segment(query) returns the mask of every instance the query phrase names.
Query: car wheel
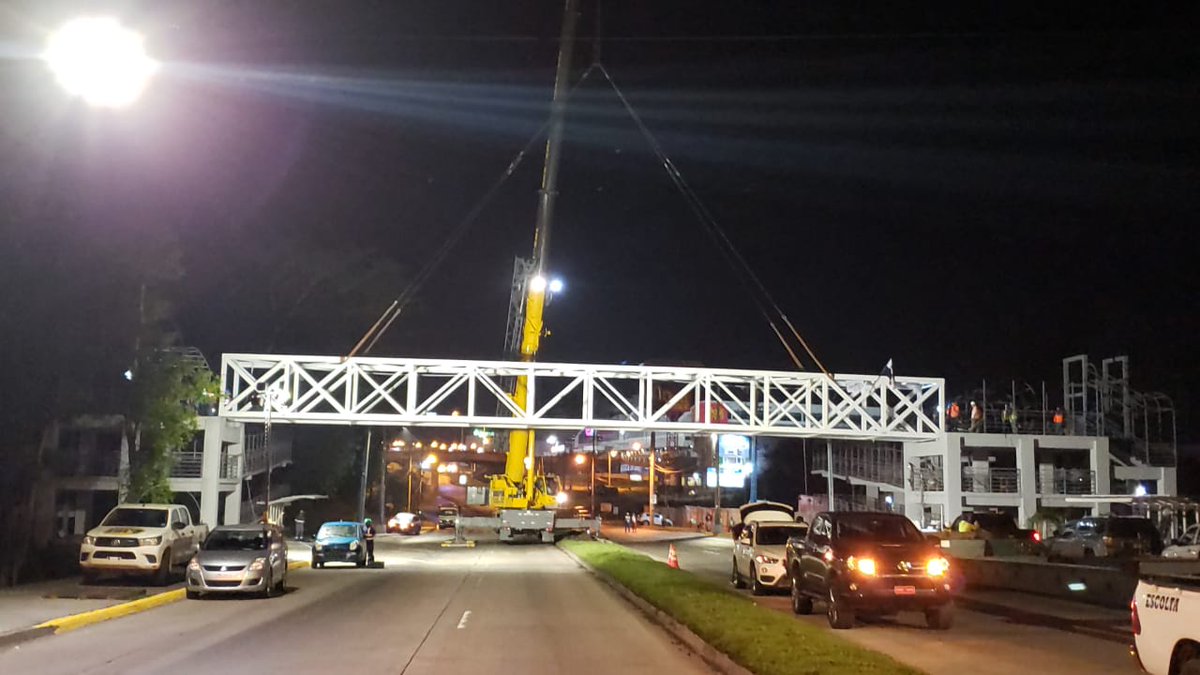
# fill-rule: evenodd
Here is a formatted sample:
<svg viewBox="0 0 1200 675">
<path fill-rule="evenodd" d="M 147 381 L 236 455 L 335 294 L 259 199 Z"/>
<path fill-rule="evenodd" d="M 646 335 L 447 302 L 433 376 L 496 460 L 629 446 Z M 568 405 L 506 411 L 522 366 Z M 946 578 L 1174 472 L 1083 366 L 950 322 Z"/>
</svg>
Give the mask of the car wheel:
<svg viewBox="0 0 1200 675">
<path fill-rule="evenodd" d="M 812 598 L 805 594 L 801 588 L 798 580 L 799 574 L 799 570 L 794 570 L 790 576 L 791 602 L 793 612 L 798 615 L 806 615 L 811 614 L 813 607 L 813 603 Z"/>
<path fill-rule="evenodd" d="M 366 566 L 366 560 L 365 556 L 360 559 L 356 561 L 356 566 L 360 568 L 362 568 Z"/>
<path fill-rule="evenodd" d="M 830 586 L 827 603 L 827 616 L 830 626 L 835 629 L 848 629 L 853 627 L 855 619 L 855 615 L 853 609 L 847 607 L 845 601 L 838 597 L 832 586 Z"/>
<path fill-rule="evenodd" d="M 953 624 L 954 612 L 952 604 L 949 603 L 935 608 L 926 609 L 924 613 L 928 627 L 932 629 L 941 630 L 948 630 Z"/>
<path fill-rule="evenodd" d="M 1095 558 L 1095 552 L 1089 548 L 1085 548 L 1083 551 L 1083 558 L 1088 559 Z"/>
<path fill-rule="evenodd" d="M 171 570 L 170 562 L 172 554 L 169 548 L 162 554 L 159 566 L 155 571 L 153 575 L 153 584 L 159 586 L 165 586 L 169 581 Z"/>
<path fill-rule="evenodd" d="M 188 589 L 185 594 L 187 599 L 194 600 L 198 600 L 202 598 L 200 592 Z"/>
<path fill-rule="evenodd" d="M 735 588 L 740 589 L 745 588 L 745 583 L 742 579 L 737 569 L 736 560 L 733 563 L 731 578 L 731 583 Z"/>
<path fill-rule="evenodd" d="M 763 586 L 759 579 L 757 571 L 752 564 L 750 571 L 750 586 L 752 594 L 758 596 L 765 594 L 766 590 L 765 586 Z"/>
<path fill-rule="evenodd" d="M 286 588 L 286 580 L 287 572 L 286 574 L 286 567 L 283 574 L 277 583 L 276 590 L 277 594 L 281 595 L 285 592 Z"/>
</svg>

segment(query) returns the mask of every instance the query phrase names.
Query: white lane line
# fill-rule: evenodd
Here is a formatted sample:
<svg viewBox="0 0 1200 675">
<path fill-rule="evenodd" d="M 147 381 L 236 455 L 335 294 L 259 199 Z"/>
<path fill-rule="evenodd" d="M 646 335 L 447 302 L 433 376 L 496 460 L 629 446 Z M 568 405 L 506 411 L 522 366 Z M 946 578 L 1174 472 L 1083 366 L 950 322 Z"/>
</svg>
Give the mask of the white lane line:
<svg viewBox="0 0 1200 675">
<path fill-rule="evenodd" d="M 462 629 L 465 628 L 469 617 L 471 614 L 471 610 L 465 610 L 457 626 L 458 629 Z"/>
</svg>

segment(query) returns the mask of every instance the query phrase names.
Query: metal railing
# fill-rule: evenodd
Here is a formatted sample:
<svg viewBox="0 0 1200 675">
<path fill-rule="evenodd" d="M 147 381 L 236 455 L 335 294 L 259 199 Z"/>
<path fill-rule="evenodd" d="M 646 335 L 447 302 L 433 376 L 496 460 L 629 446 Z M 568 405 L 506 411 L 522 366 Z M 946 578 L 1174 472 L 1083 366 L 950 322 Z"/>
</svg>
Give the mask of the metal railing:
<svg viewBox="0 0 1200 675">
<path fill-rule="evenodd" d="M 1020 480 L 1020 470 L 1015 468 L 996 468 L 976 469 L 972 467 L 963 467 L 962 474 L 962 492 L 981 493 L 994 493 L 1011 494 L 1019 492 Z"/>
<path fill-rule="evenodd" d="M 1053 469 L 1052 474 L 1048 476 L 1040 472 L 1037 477 L 1037 491 L 1041 494 L 1084 495 L 1095 494 L 1095 472 L 1087 469 L 1060 469 Z"/>
</svg>

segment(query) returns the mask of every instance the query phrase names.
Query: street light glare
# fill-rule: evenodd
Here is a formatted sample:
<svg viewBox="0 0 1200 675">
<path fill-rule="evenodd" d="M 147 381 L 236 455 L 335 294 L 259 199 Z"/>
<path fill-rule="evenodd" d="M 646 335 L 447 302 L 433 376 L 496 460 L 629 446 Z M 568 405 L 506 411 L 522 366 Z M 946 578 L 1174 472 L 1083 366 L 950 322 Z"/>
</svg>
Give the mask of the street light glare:
<svg viewBox="0 0 1200 675">
<path fill-rule="evenodd" d="M 552 294 L 558 294 L 562 292 L 564 288 L 564 283 L 560 278 L 555 278 L 550 281 L 548 286 L 549 290 Z"/>
<path fill-rule="evenodd" d="M 160 65 L 145 53 L 143 37 L 111 18 L 77 18 L 63 25 L 49 36 L 43 58 L 62 87 L 71 94 L 80 97 L 89 104 L 97 107 L 118 108 L 132 104 L 141 94 Z"/>
</svg>

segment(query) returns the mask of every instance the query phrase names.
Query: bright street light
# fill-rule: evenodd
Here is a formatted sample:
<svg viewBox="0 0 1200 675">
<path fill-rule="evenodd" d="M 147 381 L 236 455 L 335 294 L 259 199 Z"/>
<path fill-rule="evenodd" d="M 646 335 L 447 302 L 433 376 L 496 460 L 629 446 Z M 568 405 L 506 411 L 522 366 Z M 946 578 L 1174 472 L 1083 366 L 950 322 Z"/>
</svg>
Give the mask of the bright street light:
<svg viewBox="0 0 1200 675">
<path fill-rule="evenodd" d="M 582 454 L 576 454 L 574 458 L 574 463 L 577 465 L 582 465 L 586 463 L 586 456 Z"/>
<path fill-rule="evenodd" d="M 641 451 L 643 446 L 640 442 L 634 442 L 631 447 L 632 447 L 632 450 L 637 451 Z"/>
<path fill-rule="evenodd" d="M 431 453 L 421 462 L 421 467 L 424 469 L 428 469 L 439 460 L 435 454 Z"/>
<path fill-rule="evenodd" d="M 546 443 L 549 445 L 554 446 L 558 444 L 558 439 L 556 435 L 549 435 L 546 439 Z"/>
<path fill-rule="evenodd" d="M 160 65 L 146 54 L 141 35 L 121 25 L 115 18 L 75 18 L 63 25 L 49 36 L 42 56 L 59 83 L 71 95 L 80 97 L 91 106 L 113 108 L 125 107 L 137 100 Z"/>
<path fill-rule="evenodd" d="M 564 282 L 558 278 L 553 278 L 549 283 L 548 287 L 551 294 L 557 294 L 561 293 L 564 289 Z"/>
<path fill-rule="evenodd" d="M 538 275 L 530 279 L 528 283 L 530 291 L 537 293 L 543 293 L 546 289 L 547 285 L 547 281 L 545 277 Z"/>
</svg>

